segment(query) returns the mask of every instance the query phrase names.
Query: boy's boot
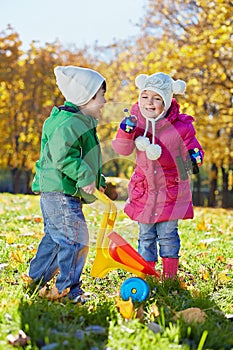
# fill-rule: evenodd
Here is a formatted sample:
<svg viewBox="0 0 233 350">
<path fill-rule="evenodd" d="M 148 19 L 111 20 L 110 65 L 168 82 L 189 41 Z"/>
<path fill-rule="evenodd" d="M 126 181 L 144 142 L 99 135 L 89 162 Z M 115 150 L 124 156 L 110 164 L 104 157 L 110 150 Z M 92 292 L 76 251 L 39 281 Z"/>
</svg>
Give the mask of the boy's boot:
<svg viewBox="0 0 233 350">
<path fill-rule="evenodd" d="M 60 300 L 68 294 L 69 290 L 69 288 L 67 288 L 60 293 L 59 292 L 56 286 L 54 286 L 50 289 L 47 289 L 47 288 L 46 284 L 41 290 L 40 288 L 39 294 L 38 292 L 39 297 L 47 299 L 52 301 L 59 300 Z"/>
<path fill-rule="evenodd" d="M 176 279 L 177 275 L 179 260 L 178 258 L 162 258 L 163 273 L 162 274 L 163 279 L 166 279 L 171 278 Z"/>
</svg>

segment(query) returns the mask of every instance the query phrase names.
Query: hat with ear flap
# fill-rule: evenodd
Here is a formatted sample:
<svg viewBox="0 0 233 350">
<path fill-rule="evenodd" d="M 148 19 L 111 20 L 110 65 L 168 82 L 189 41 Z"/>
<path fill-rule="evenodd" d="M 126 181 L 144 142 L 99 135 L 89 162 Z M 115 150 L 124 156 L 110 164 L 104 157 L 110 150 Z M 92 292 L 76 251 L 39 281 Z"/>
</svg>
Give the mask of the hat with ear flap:
<svg viewBox="0 0 233 350">
<path fill-rule="evenodd" d="M 140 93 L 145 90 L 150 90 L 155 92 L 161 96 L 164 102 L 164 110 L 165 112 L 170 108 L 173 96 L 173 94 L 184 94 L 186 88 L 186 84 L 184 81 L 180 80 L 174 80 L 168 75 L 164 73 L 159 72 L 151 75 L 141 74 L 140 75 L 136 77 L 135 82 L 136 86 L 140 89 Z"/>
<path fill-rule="evenodd" d="M 71 66 L 58 66 L 54 69 L 54 73 L 56 77 L 56 82 L 59 89 L 66 100 L 78 106 L 84 105 L 92 99 L 97 92 L 101 86 L 105 79 L 102 75 L 95 71 L 91 69 L 81 67 Z"/>
</svg>

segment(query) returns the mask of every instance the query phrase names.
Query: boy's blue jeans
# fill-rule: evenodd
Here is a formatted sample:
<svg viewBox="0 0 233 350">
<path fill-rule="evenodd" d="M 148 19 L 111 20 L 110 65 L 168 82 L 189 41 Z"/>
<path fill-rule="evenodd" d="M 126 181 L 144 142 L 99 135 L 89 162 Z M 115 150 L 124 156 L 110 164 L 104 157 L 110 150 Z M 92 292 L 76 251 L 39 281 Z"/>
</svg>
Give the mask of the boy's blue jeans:
<svg viewBox="0 0 233 350">
<path fill-rule="evenodd" d="M 56 273 L 59 268 L 59 273 L 56 280 L 56 286 L 60 294 L 66 288 L 70 287 L 69 297 L 72 299 L 78 295 L 82 294 L 80 279 L 81 274 L 85 264 L 88 252 L 89 238 L 88 230 L 82 210 L 82 205 L 79 199 L 71 196 L 56 192 L 41 193 L 40 205 L 44 221 L 44 235 L 38 247 L 36 255 L 32 260 L 30 264 L 29 275 L 32 279 L 45 285 Z"/>
<path fill-rule="evenodd" d="M 158 262 L 158 250 L 157 243 L 159 246 L 159 253 L 160 257 L 179 258 L 180 240 L 178 232 L 178 220 L 172 220 L 174 221 L 163 222 L 152 224 L 145 224 L 139 223 L 139 232 L 138 247 L 138 251 L 143 258 L 147 261 Z"/>
</svg>

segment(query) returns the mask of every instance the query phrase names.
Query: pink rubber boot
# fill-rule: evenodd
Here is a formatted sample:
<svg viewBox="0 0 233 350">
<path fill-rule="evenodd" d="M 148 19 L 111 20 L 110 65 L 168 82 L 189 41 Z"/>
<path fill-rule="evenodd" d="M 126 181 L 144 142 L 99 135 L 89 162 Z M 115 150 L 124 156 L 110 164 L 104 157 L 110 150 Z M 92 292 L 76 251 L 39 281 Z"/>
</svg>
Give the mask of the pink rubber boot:
<svg viewBox="0 0 233 350">
<path fill-rule="evenodd" d="M 162 258 L 163 271 L 162 275 L 163 279 L 166 279 L 171 278 L 176 279 L 177 275 L 179 260 L 178 258 Z"/>
</svg>

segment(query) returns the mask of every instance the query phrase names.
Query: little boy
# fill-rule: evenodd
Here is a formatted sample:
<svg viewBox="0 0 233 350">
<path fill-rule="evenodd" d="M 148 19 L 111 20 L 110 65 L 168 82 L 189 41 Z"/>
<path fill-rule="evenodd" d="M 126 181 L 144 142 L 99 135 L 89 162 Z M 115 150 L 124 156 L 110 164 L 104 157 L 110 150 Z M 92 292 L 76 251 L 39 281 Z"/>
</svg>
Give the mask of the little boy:
<svg viewBox="0 0 233 350">
<path fill-rule="evenodd" d="M 32 185 L 32 190 L 41 194 L 40 202 L 44 223 L 44 235 L 38 247 L 36 255 L 30 263 L 29 275 L 34 284 L 40 284 L 41 288 L 59 272 L 56 278 L 56 287 L 46 295 L 52 299 L 57 299 L 64 296 L 75 303 L 84 301 L 80 278 L 88 253 L 89 235 L 81 204 L 93 202 L 95 198 L 92 194 L 95 188 L 104 190 L 105 181 L 101 172 L 102 164 L 100 145 L 96 132 L 97 120 L 100 116 L 100 112 L 106 101 L 104 95 L 106 91 L 106 85 L 105 78 L 97 72 L 90 69 L 72 66 L 57 66 L 54 71 L 58 87 L 66 100 L 63 106 L 53 108 L 49 117 L 44 123 L 42 133 L 40 157 L 36 164 L 36 173 Z"/>
</svg>

